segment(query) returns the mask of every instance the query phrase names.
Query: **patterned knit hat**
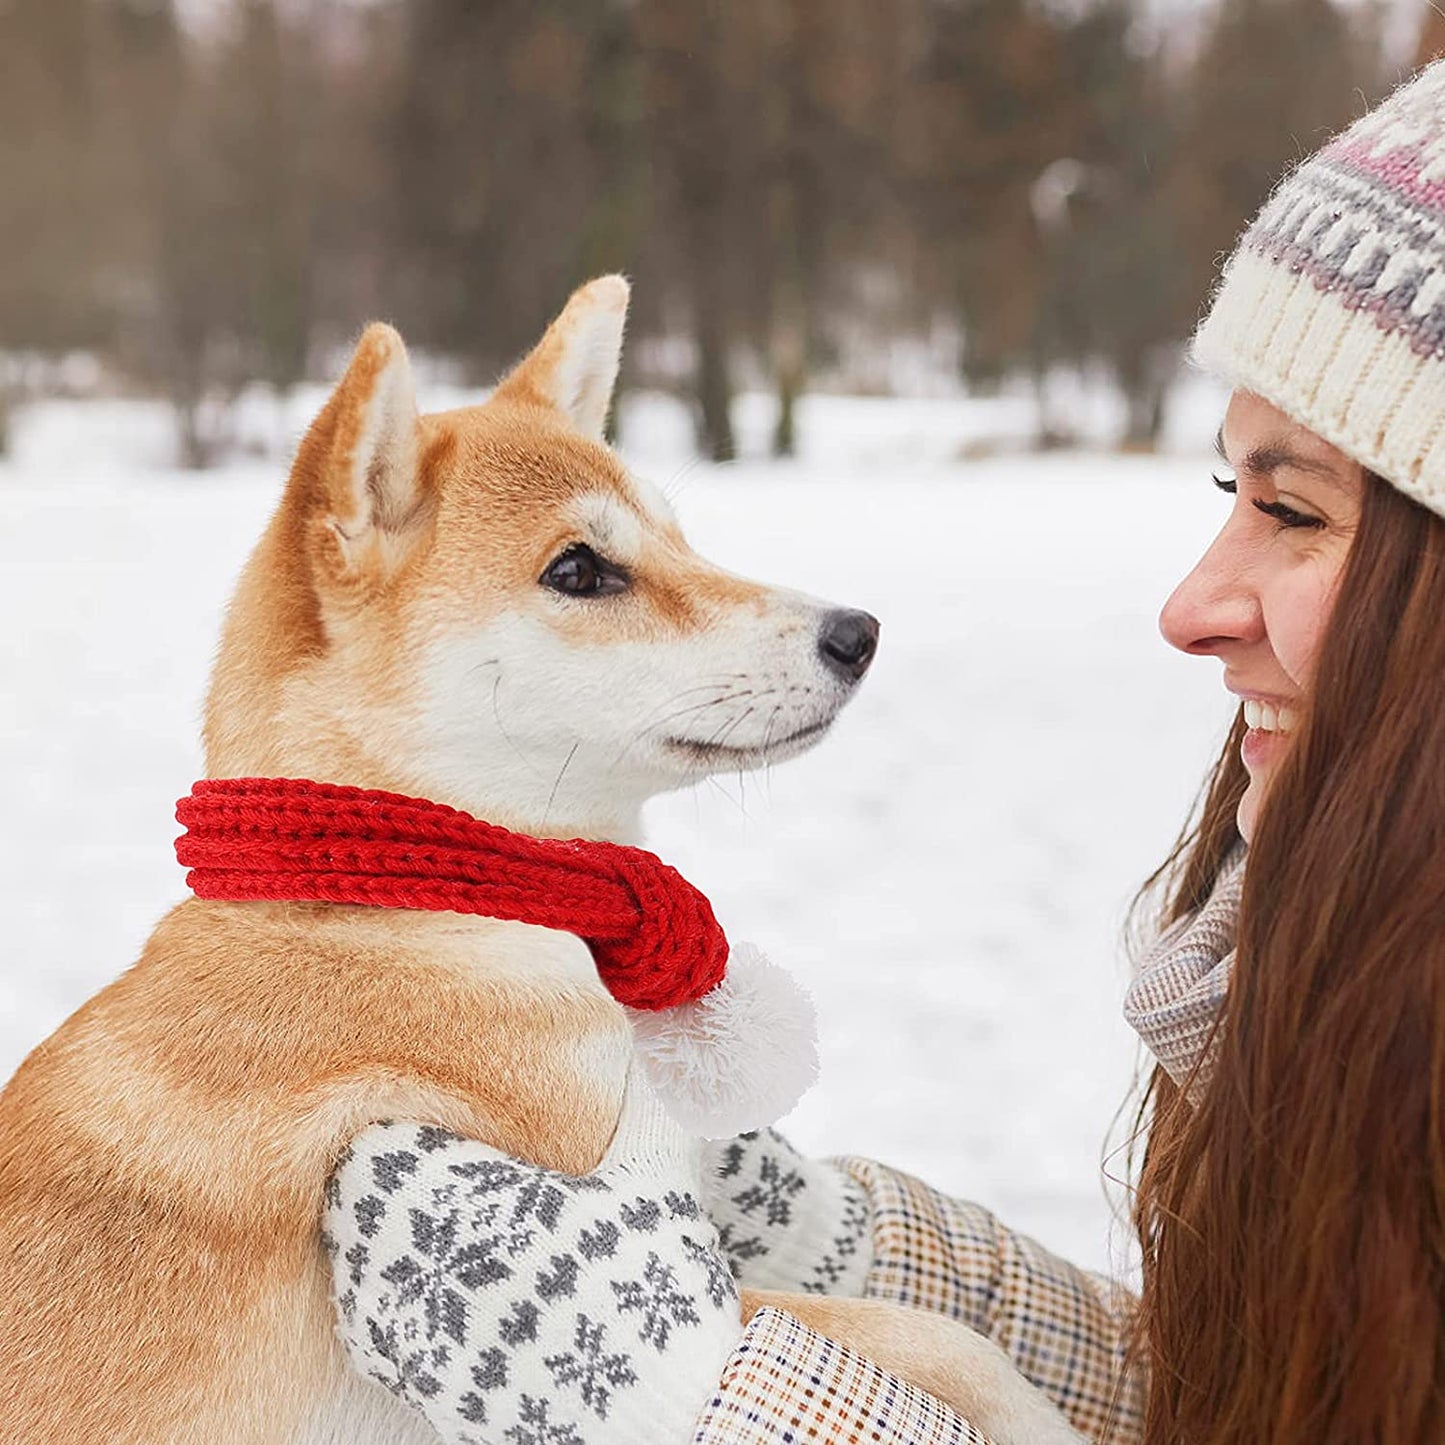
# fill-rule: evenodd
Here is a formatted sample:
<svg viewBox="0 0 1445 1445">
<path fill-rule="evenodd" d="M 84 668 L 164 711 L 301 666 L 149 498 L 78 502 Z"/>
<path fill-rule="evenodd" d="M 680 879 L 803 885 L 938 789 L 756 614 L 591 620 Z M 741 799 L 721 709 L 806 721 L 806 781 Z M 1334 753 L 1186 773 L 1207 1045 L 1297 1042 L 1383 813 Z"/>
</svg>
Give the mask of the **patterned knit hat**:
<svg viewBox="0 0 1445 1445">
<path fill-rule="evenodd" d="M 1445 517 L 1445 65 L 1445 60 L 1428 68 L 1285 178 L 1239 243 L 1194 343 L 1195 360 L 1233 385 L 1255 392 L 1426 507 Z"/>
</svg>

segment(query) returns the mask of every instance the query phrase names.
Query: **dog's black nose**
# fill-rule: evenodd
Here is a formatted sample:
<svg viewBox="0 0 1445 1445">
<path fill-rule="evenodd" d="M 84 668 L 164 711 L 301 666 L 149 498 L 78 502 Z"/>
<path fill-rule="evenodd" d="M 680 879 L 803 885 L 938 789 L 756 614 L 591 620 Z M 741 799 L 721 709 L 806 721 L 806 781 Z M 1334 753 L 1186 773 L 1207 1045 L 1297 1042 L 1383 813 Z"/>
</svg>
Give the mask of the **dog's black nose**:
<svg viewBox="0 0 1445 1445">
<path fill-rule="evenodd" d="M 864 611 L 839 610 L 830 613 L 824 618 L 819 638 L 818 648 L 826 666 L 849 682 L 857 682 L 866 673 L 876 652 L 879 630 L 878 620 Z"/>
</svg>

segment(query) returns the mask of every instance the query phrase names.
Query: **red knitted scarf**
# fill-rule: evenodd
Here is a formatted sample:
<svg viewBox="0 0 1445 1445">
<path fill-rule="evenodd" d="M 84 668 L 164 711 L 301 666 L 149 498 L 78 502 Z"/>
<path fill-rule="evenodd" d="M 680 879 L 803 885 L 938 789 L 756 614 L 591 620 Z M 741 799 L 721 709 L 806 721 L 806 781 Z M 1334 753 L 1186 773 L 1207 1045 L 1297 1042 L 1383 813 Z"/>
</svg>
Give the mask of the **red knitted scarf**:
<svg viewBox="0 0 1445 1445">
<path fill-rule="evenodd" d="M 198 897 L 219 900 L 321 901 L 484 915 L 572 932 L 589 943 L 603 983 L 620 1003 L 657 1011 L 702 997 L 724 977 L 728 943 L 705 896 L 649 851 L 605 842 L 541 839 L 511 832 L 444 805 L 379 791 L 287 779 L 201 780 L 177 806 L 176 817 L 187 831 L 176 842 L 177 858 L 188 869 L 187 884 Z"/>
</svg>

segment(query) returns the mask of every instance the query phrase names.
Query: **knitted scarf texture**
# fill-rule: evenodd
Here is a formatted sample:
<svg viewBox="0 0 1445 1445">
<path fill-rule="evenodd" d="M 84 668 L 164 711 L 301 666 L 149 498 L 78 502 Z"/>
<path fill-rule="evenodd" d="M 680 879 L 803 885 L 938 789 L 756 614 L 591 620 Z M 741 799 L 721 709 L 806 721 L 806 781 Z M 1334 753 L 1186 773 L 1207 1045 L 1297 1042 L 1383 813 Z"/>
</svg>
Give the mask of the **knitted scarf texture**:
<svg viewBox="0 0 1445 1445">
<path fill-rule="evenodd" d="M 177 818 L 188 831 L 176 842 L 177 859 L 189 869 L 187 883 L 198 897 L 225 900 L 319 901 L 478 914 L 573 932 L 588 941 L 601 977 L 618 1001 L 636 1009 L 661 1010 L 702 997 L 724 978 L 729 946 L 705 896 L 654 855 L 642 849 L 604 842 L 536 838 L 509 831 L 447 806 L 391 793 L 291 779 L 201 780 L 177 807 Z"/>
<path fill-rule="evenodd" d="M 606 842 L 530 837 L 421 798 L 299 779 L 204 779 L 177 806 L 177 820 L 187 829 L 175 845 L 192 891 L 200 898 L 227 901 L 312 901 L 481 915 L 573 933 L 589 944 L 601 983 L 630 1013 L 637 1056 L 673 1121 L 704 1137 L 726 1137 L 770 1124 L 791 1109 L 817 1076 L 816 1018 L 809 998 L 788 975 L 746 942 L 732 948 L 705 895 L 650 851 Z"/>
<path fill-rule="evenodd" d="M 1208 1083 L 1217 1054 L 1216 1026 L 1228 992 L 1234 962 L 1246 853 L 1241 846 L 1228 858 L 1204 907 L 1164 933 L 1144 957 L 1126 993 L 1123 1008 L 1125 1018 L 1193 1105 L 1198 1103 Z"/>
</svg>

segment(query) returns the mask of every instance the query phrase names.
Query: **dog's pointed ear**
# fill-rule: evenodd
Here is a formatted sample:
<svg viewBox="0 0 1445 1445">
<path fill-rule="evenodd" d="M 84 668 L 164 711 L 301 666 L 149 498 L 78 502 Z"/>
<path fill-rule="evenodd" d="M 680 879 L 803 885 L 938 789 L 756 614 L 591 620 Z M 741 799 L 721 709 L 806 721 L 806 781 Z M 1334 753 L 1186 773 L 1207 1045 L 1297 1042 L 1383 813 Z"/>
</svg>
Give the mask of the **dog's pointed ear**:
<svg viewBox="0 0 1445 1445">
<path fill-rule="evenodd" d="M 411 365 L 401 336 L 387 324 L 374 323 L 365 330 L 342 379 L 301 447 L 295 476 L 307 479 L 303 499 L 329 571 L 344 574 L 389 570 L 406 550 L 426 507 L 420 473 L 420 430 Z"/>
<path fill-rule="evenodd" d="M 610 275 L 592 280 L 576 290 L 536 347 L 497 387 L 497 397 L 549 406 L 565 416 L 575 429 L 592 440 L 601 441 L 619 369 L 630 288 L 624 276 Z"/>
</svg>

